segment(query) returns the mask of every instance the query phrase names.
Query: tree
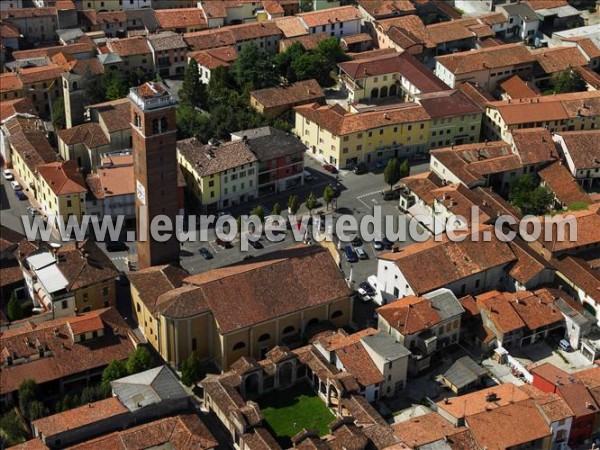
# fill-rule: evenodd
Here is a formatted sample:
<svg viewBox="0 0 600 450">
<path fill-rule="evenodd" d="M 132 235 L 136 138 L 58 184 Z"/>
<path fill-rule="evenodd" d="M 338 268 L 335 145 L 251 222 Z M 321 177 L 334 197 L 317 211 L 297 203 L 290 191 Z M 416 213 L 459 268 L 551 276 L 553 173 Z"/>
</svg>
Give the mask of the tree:
<svg viewBox="0 0 600 450">
<path fill-rule="evenodd" d="M 408 159 L 404 159 L 400 165 L 399 168 L 400 173 L 400 177 L 401 179 L 410 175 L 410 165 Z"/>
<path fill-rule="evenodd" d="M 85 98 L 87 104 L 93 104 L 102 102 L 106 100 L 104 91 L 101 84 L 101 77 L 94 75 L 90 67 L 90 65 L 86 65 L 84 70 L 83 77 L 81 82 L 85 88 Z"/>
<path fill-rule="evenodd" d="M 264 216 L 265 218 L 264 210 L 263 206 L 259 205 L 257 205 L 250 213 L 250 215 L 253 215 L 258 217 L 262 224 L 263 221 L 264 223 Z"/>
<path fill-rule="evenodd" d="M 102 374 L 102 386 L 105 392 L 110 392 L 110 381 L 112 381 L 127 376 L 128 374 L 127 368 L 125 362 L 118 360 L 113 360 L 104 370 Z"/>
<path fill-rule="evenodd" d="M 326 203 L 328 211 L 330 206 L 330 205 L 335 197 L 335 194 L 332 186 L 330 185 L 329 185 L 325 187 L 323 194 L 323 198 Z"/>
<path fill-rule="evenodd" d="M 300 205 L 300 200 L 298 196 L 296 195 L 291 195 L 288 200 L 287 204 L 289 213 L 292 214 L 296 214 L 299 209 Z"/>
<path fill-rule="evenodd" d="M 510 202 L 520 210 L 524 214 L 528 214 L 541 215 L 546 213 L 553 200 L 553 195 L 547 188 L 537 185 L 533 177 L 529 175 L 522 175 L 511 187 L 509 198 Z"/>
<path fill-rule="evenodd" d="M 333 85 L 334 81 L 331 76 L 331 72 L 335 66 L 334 64 L 322 55 L 314 53 L 305 53 L 292 60 L 291 67 L 295 74 L 298 81 L 300 81 L 314 78 L 321 86 L 328 87 Z"/>
<path fill-rule="evenodd" d="M 0 416 L 0 447 L 4 448 L 19 444 L 25 441 L 26 433 L 17 415 L 14 410 L 11 410 Z"/>
<path fill-rule="evenodd" d="M 33 400 L 29 405 L 28 417 L 27 417 L 29 421 L 33 421 L 46 416 L 49 414 L 49 410 L 42 402 L 38 400 Z"/>
<path fill-rule="evenodd" d="M 273 60 L 275 66 L 279 74 L 291 83 L 297 81 L 296 75 L 294 71 L 291 67 L 293 61 L 306 52 L 306 50 L 300 42 L 295 42 L 283 52 L 278 53 Z"/>
<path fill-rule="evenodd" d="M 38 388 L 36 382 L 32 379 L 25 379 L 20 385 L 18 391 L 19 407 L 23 415 L 26 419 L 30 420 L 30 408 L 32 403 L 37 400 Z"/>
<path fill-rule="evenodd" d="M 273 206 L 272 211 L 273 215 L 280 215 L 281 213 L 281 207 L 279 203 L 277 201 Z"/>
<path fill-rule="evenodd" d="M 312 215 L 312 211 L 318 206 L 318 202 L 316 198 L 312 192 L 311 191 L 305 201 L 305 205 L 308 210 L 309 210 L 309 214 Z"/>
<path fill-rule="evenodd" d="M 57 98 L 52 104 L 52 124 L 55 130 L 65 129 L 66 124 L 66 120 L 64 100 L 63 98 Z"/>
<path fill-rule="evenodd" d="M 231 66 L 231 72 L 238 86 L 243 87 L 248 83 L 251 89 L 260 89 L 278 85 L 278 77 L 272 59 L 269 54 L 262 50 L 256 44 L 248 44 L 239 53 L 237 58 Z"/>
<path fill-rule="evenodd" d="M 101 85 L 104 92 L 104 97 L 109 100 L 116 100 L 125 97 L 127 94 L 129 86 L 124 76 L 120 71 L 112 69 L 106 70 L 101 79 Z"/>
<path fill-rule="evenodd" d="M 200 360 L 196 354 L 193 351 L 186 360 L 182 363 L 181 376 L 181 382 L 187 386 L 191 386 L 199 380 L 202 375 L 202 369 Z"/>
<path fill-rule="evenodd" d="M 138 346 L 135 351 L 131 353 L 126 363 L 127 372 L 130 374 L 138 373 L 152 368 L 153 364 L 153 360 L 152 356 L 148 350 L 145 346 Z"/>
<path fill-rule="evenodd" d="M 24 318 L 24 312 L 20 302 L 17 298 L 14 292 L 13 292 L 8 303 L 7 307 L 7 311 L 8 317 L 11 321 L 15 321 Z"/>
<path fill-rule="evenodd" d="M 557 93 L 582 92 L 587 90 L 587 85 L 585 81 L 579 73 L 571 69 L 564 71 L 557 74 L 553 77 L 554 83 L 554 92 Z"/>
<path fill-rule="evenodd" d="M 391 190 L 396 183 L 401 179 L 400 165 L 397 158 L 391 158 L 388 162 L 384 170 L 384 177 L 385 183 L 389 185 Z"/>
<path fill-rule="evenodd" d="M 204 108 L 206 103 L 206 87 L 200 80 L 200 76 L 197 62 L 191 57 L 189 62 L 185 69 L 183 82 L 179 94 L 181 105 L 189 105 Z"/>
<path fill-rule="evenodd" d="M 318 43 L 315 52 L 322 55 L 330 61 L 337 64 L 337 63 L 349 60 L 350 58 L 346 55 L 344 51 L 340 45 L 340 41 L 334 37 L 328 37 Z"/>
</svg>

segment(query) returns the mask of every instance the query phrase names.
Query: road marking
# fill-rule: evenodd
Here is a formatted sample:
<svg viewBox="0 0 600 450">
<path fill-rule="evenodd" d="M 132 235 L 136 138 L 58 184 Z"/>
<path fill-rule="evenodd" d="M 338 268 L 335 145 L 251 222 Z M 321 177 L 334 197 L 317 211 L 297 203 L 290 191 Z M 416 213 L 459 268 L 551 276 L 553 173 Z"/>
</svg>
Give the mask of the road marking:
<svg viewBox="0 0 600 450">
<path fill-rule="evenodd" d="M 355 197 L 359 200 L 366 197 L 372 196 L 376 194 L 381 194 L 382 190 L 380 189 L 369 193 L 363 194 L 359 196 Z"/>
</svg>

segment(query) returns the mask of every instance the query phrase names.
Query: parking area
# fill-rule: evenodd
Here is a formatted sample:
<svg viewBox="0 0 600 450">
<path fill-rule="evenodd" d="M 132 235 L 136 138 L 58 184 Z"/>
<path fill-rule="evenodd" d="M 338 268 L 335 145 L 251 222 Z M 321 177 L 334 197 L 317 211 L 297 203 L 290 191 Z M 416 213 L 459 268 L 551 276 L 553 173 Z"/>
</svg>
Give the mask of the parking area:
<svg viewBox="0 0 600 450">
<path fill-rule="evenodd" d="M 594 365 L 578 351 L 573 351 L 567 352 L 559 349 L 554 350 L 545 342 L 540 342 L 533 345 L 523 347 L 517 352 L 511 351 L 511 354 L 524 365 L 527 366 L 533 363 L 537 365 L 545 363 L 549 363 L 568 372 L 573 372 Z"/>
</svg>

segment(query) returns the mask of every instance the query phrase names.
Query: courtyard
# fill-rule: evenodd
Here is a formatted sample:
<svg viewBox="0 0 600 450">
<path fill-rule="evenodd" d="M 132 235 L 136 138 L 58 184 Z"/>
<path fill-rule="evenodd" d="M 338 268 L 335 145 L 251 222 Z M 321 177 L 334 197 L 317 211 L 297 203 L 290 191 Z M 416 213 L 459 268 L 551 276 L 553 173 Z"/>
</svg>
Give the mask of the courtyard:
<svg viewBox="0 0 600 450">
<path fill-rule="evenodd" d="M 336 417 L 305 381 L 282 391 L 274 391 L 261 397 L 259 403 L 266 422 L 279 444 L 284 448 L 292 447 L 291 438 L 303 429 L 316 430 L 321 437 L 329 432 L 328 426 Z"/>
</svg>

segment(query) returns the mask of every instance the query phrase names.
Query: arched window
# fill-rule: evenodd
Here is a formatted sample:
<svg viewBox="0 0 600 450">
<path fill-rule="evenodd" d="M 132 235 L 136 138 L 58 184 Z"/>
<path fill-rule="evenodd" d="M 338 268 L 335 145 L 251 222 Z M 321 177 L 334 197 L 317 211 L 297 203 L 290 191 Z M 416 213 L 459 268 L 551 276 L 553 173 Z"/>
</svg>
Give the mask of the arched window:
<svg viewBox="0 0 600 450">
<path fill-rule="evenodd" d="M 292 333 L 295 329 L 295 327 L 290 325 L 285 328 L 284 327 L 283 334 L 287 334 Z"/>
<path fill-rule="evenodd" d="M 310 327 L 315 325 L 319 323 L 319 319 L 315 318 L 311 319 L 307 322 L 307 327 Z"/>
<path fill-rule="evenodd" d="M 239 350 L 245 348 L 246 344 L 245 343 L 240 341 L 233 346 L 232 350 Z"/>
<path fill-rule="evenodd" d="M 390 86 L 389 91 L 389 96 L 396 96 L 398 92 L 397 90 L 397 86 L 398 85 L 394 84 Z"/>
<path fill-rule="evenodd" d="M 270 339 L 271 337 L 269 333 L 264 333 L 266 334 L 262 334 L 258 339 L 259 342 L 265 341 Z"/>
<path fill-rule="evenodd" d="M 160 132 L 159 129 L 159 120 L 157 119 L 153 119 L 152 124 L 152 132 L 153 134 L 157 134 Z"/>
<path fill-rule="evenodd" d="M 168 129 L 168 123 L 166 118 L 165 117 L 161 117 L 160 122 L 160 132 L 166 132 Z"/>
<path fill-rule="evenodd" d="M 73 91 L 76 91 L 78 89 L 78 85 L 77 82 L 73 82 Z"/>
<path fill-rule="evenodd" d="M 387 86 L 383 86 L 380 91 L 380 97 L 387 97 L 388 93 L 388 89 Z"/>
<path fill-rule="evenodd" d="M 343 314 L 344 313 L 340 310 L 337 310 L 331 314 L 331 318 L 334 319 L 342 316 Z"/>
<path fill-rule="evenodd" d="M 371 98 L 378 98 L 379 96 L 379 90 L 377 88 L 373 88 L 371 92 Z"/>
</svg>

